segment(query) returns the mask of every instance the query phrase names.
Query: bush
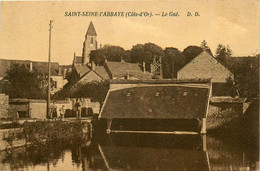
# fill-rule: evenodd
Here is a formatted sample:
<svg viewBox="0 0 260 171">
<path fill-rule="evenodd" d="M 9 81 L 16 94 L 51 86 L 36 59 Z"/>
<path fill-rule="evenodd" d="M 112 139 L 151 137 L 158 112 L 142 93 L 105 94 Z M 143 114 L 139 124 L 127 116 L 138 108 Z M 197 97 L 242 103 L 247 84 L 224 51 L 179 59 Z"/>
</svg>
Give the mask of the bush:
<svg viewBox="0 0 260 171">
<path fill-rule="evenodd" d="M 39 121 L 41 122 L 28 123 L 30 122 L 25 122 L 20 130 L 15 130 L 9 131 L 7 135 L 5 135 L 3 140 L 7 141 L 10 145 L 11 147 L 14 140 L 23 139 L 25 139 L 26 143 L 29 143 L 33 145 L 46 145 L 58 142 L 70 143 L 75 140 L 79 141 L 83 140 L 83 137 L 87 137 L 83 134 L 86 134 L 86 127 L 89 134 L 89 127 L 90 127 L 89 123 L 85 123 L 80 121 L 74 122 L 67 122 L 57 121 L 51 122 Z"/>
</svg>

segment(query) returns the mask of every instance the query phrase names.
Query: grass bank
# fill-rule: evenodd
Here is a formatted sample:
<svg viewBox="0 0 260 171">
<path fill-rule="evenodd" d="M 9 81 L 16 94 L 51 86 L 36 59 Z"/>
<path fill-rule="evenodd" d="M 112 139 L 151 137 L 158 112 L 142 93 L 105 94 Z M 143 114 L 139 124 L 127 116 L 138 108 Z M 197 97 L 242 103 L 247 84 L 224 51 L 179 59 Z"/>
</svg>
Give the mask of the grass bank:
<svg viewBox="0 0 260 171">
<path fill-rule="evenodd" d="M 73 122 L 53 121 L 50 122 L 46 121 L 39 121 L 35 122 L 25 122 L 24 124 L 20 125 L 18 129 L 11 130 L 5 133 L 3 137 L 3 140 L 7 141 L 10 146 L 12 147 L 14 142 L 22 139 L 25 140 L 26 144 L 37 145 L 48 145 L 59 142 L 67 143 L 71 143 L 74 141 L 85 141 L 86 137 L 90 131 L 90 123 L 86 122 L 77 121 Z"/>
</svg>

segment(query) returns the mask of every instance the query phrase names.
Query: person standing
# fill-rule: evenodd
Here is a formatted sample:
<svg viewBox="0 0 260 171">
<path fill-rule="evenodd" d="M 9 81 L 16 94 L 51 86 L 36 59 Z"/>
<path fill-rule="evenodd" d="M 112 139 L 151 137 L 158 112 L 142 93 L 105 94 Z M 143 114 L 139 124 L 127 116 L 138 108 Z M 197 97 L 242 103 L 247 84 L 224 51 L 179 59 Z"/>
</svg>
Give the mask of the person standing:
<svg viewBox="0 0 260 171">
<path fill-rule="evenodd" d="M 77 99 L 75 104 L 76 112 L 77 119 L 81 119 L 81 103 L 79 99 Z"/>
<path fill-rule="evenodd" d="M 52 118 L 56 120 L 57 116 L 57 108 L 56 103 L 54 100 L 52 107 Z"/>
<path fill-rule="evenodd" d="M 66 109 L 65 111 L 65 105 L 61 105 L 63 106 L 60 108 L 60 118 L 63 122 L 65 114 Z"/>
</svg>

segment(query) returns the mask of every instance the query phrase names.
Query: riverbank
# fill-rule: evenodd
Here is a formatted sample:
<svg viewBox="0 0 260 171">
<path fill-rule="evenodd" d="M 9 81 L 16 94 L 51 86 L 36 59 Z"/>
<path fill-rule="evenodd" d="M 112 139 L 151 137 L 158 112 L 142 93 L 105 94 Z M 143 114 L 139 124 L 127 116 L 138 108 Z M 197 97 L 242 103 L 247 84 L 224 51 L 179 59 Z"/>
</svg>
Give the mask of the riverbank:
<svg viewBox="0 0 260 171">
<path fill-rule="evenodd" d="M 25 122 L 22 124 L 14 125 L 19 128 L 5 129 L 1 129 L 0 131 L 1 145 L 0 150 L 9 149 L 26 145 L 27 144 L 39 146 L 43 145 L 47 145 L 59 142 L 70 143 L 75 140 L 80 141 L 85 141 L 88 137 L 91 132 L 91 125 L 89 121 L 37 121 L 35 122 Z"/>
</svg>

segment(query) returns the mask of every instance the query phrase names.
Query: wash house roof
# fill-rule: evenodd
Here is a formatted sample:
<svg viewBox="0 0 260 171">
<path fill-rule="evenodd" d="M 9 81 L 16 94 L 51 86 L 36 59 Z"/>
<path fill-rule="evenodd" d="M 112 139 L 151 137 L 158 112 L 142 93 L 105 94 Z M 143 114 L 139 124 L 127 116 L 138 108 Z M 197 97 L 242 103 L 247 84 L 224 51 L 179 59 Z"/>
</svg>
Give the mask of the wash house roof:
<svg viewBox="0 0 260 171">
<path fill-rule="evenodd" d="M 206 111 L 209 95 L 209 87 L 203 86 L 197 85 L 199 86 L 183 84 L 174 85 L 156 84 L 150 84 L 148 85 L 138 85 L 134 87 L 118 89 L 110 90 L 104 103 L 101 113 L 100 118 L 140 118 L 147 119 L 151 118 L 158 119 L 191 118 L 202 118 L 206 116 Z"/>
</svg>

